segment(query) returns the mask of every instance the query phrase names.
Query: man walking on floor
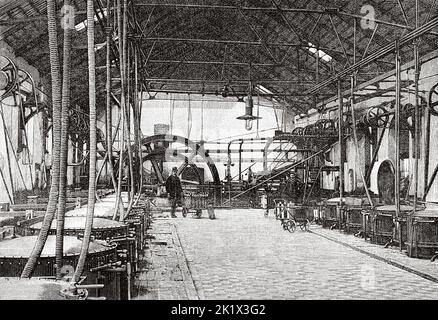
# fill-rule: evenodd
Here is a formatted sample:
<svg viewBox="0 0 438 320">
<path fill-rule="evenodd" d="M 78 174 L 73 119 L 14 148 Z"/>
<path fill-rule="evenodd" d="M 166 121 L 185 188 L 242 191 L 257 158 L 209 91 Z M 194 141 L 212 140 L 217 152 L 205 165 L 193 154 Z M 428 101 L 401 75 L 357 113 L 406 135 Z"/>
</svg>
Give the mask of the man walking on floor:
<svg viewBox="0 0 438 320">
<path fill-rule="evenodd" d="M 179 179 L 177 174 L 178 172 L 177 166 L 172 169 L 172 174 L 168 178 L 166 181 L 166 191 L 170 202 L 171 208 L 171 216 L 172 218 L 176 218 L 176 213 L 175 215 L 176 208 L 179 204 L 183 209 L 183 215 L 185 218 L 186 214 L 185 207 L 182 202 L 182 198 L 183 192 L 180 179 Z"/>
</svg>

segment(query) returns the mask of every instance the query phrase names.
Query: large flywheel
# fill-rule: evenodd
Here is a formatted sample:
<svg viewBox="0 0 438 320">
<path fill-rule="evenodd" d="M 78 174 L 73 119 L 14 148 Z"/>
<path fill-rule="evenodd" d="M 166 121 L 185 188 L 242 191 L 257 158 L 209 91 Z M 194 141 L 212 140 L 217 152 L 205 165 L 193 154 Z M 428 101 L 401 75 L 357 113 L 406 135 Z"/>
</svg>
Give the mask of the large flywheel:
<svg viewBox="0 0 438 320">
<path fill-rule="evenodd" d="M 156 177 L 159 183 L 165 183 L 165 178 L 166 164 L 170 164 L 178 168 L 178 175 L 181 176 L 185 170 L 191 170 L 198 181 L 193 182 L 201 184 L 203 181 L 203 173 L 195 162 L 201 158 L 210 173 L 212 182 L 216 185 L 220 184 L 219 174 L 213 161 L 205 150 L 202 145 L 183 137 L 175 135 L 163 134 L 161 135 L 156 135 L 145 138 L 141 141 L 143 158 L 143 167 L 149 166 Z"/>
<path fill-rule="evenodd" d="M 0 56 L 0 100 L 6 97 L 15 87 L 17 83 L 18 75 L 18 69 L 12 61 L 12 60 L 4 56 Z"/>
<path fill-rule="evenodd" d="M 434 116 L 438 116 L 438 83 L 437 83 L 430 89 L 428 99 L 428 106 L 430 109 L 430 113 L 434 115 Z"/>
</svg>

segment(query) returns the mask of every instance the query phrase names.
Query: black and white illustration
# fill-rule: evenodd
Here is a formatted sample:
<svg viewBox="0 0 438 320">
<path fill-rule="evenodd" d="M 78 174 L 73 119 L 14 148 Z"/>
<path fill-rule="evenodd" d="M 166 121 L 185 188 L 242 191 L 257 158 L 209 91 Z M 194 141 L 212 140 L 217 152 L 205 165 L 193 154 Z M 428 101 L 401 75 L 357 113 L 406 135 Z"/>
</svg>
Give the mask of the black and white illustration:
<svg viewBox="0 0 438 320">
<path fill-rule="evenodd" d="M 79 0 L 0 0 L 0 300 L 368 300 L 438 300 L 438 68 L 438 1 L 432 0 Z M 219 314 L 264 314 L 263 304 L 219 306 Z M 176 304 L 168 314 L 206 317 L 212 310 Z"/>
</svg>

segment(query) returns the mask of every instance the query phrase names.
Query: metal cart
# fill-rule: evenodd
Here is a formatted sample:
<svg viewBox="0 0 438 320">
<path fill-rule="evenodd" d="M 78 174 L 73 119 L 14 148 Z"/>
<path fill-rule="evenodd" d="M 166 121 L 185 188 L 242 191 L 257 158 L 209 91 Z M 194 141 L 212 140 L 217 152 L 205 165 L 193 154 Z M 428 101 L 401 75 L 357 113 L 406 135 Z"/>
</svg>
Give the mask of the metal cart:
<svg viewBox="0 0 438 320">
<path fill-rule="evenodd" d="M 408 256 L 419 258 L 433 258 L 436 254 L 438 250 L 438 207 L 434 210 L 426 209 L 426 210 L 417 212 L 412 216 L 408 216 L 407 221 L 407 241 L 406 243 Z"/>
<path fill-rule="evenodd" d="M 363 198 L 347 197 L 344 209 L 343 215 L 345 218 L 345 231 L 348 233 L 352 233 L 356 235 L 360 235 L 364 233 L 364 211 L 371 209 L 371 204 L 369 203 L 367 198 Z"/>
<path fill-rule="evenodd" d="M 287 207 L 287 210 L 289 214 L 289 218 L 287 222 L 286 221 L 287 226 L 287 230 L 290 232 L 294 232 L 297 225 L 303 231 L 309 231 L 310 226 L 310 222 L 309 211 L 313 208 L 305 206 L 299 206 L 293 205 Z M 313 215 L 313 211 L 312 209 L 312 213 Z"/>
<path fill-rule="evenodd" d="M 186 192 L 188 193 L 184 193 L 183 208 L 183 214 L 184 218 L 189 212 L 192 212 L 194 218 L 201 218 L 202 214 L 202 210 L 207 210 L 208 206 L 208 201 L 207 201 L 209 196 L 208 193 L 194 192 Z"/>
<path fill-rule="evenodd" d="M 362 227 L 362 211 L 363 207 L 364 199 L 363 197 L 356 197 L 348 196 L 342 198 L 342 203 L 340 198 L 333 198 L 325 201 L 323 214 L 322 217 L 322 223 L 323 227 L 337 228 L 342 231 L 346 231 L 348 233 L 355 233 L 359 231 Z"/>
<path fill-rule="evenodd" d="M 302 230 L 308 231 L 309 229 L 311 217 L 308 215 L 313 215 L 313 211 L 312 207 L 305 206 L 295 205 L 290 202 L 288 203 L 283 199 L 274 199 L 275 205 L 274 214 L 275 212 L 276 219 L 281 221 L 281 224 L 284 230 L 286 230 L 290 232 L 294 232 L 297 226 Z"/>
<path fill-rule="evenodd" d="M 322 226 L 325 228 L 329 227 L 331 229 L 337 227 L 341 224 L 340 220 L 342 220 L 340 216 L 340 210 L 341 202 L 340 198 L 333 198 L 325 201 L 324 206 L 322 213 Z M 345 202 L 345 198 L 343 198 L 342 203 L 343 205 Z"/>
<path fill-rule="evenodd" d="M 412 206 L 404 205 L 400 205 L 400 217 L 396 218 L 396 205 L 386 205 L 384 206 L 379 206 L 374 209 L 372 215 L 372 221 L 371 242 L 378 244 L 382 244 L 386 247 L 392 244 L 399 242 L 400 234 L 401 231 L 401 237 L 402 245 L 404 245 L 407 239 L 407 225 L 406 218 L 408 214 L 412 212 L 414 208 Z"/>
</svg>

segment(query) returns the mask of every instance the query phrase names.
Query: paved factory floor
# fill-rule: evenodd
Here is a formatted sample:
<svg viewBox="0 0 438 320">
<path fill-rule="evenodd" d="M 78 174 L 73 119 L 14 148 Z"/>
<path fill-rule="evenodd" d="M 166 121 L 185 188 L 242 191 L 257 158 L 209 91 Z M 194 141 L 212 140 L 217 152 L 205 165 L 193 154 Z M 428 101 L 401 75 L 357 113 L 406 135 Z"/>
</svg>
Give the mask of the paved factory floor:
<svg viewBox="0 0 438 320">
<path fill-rule="evenodd" d="M 341 234 L 336 230 L 327 230 L 315 225 L 311 225 L 311 232 L 304 232 L 298 229 L 292 234 L 282 229 L 279 222 L 272 217 L 265 218 L 262 211 L 242 209 L 224 210 L 215 209 L 217 220 L 209 220 L 204 211 L 204 219 L 182 218 L 180 212 L 177 219 L 170 219 L 168 212 L 156 213 L 150 233 L 151 237 L 141 265 L 142 269 L 135 284 L 137 289 L 134 299 L 358 299 L 438 299 L 438 262 L 408 258 L 395 248 L 389 249 L 367 243 L 363 240 L 350 235 Z"/>
</svg>

